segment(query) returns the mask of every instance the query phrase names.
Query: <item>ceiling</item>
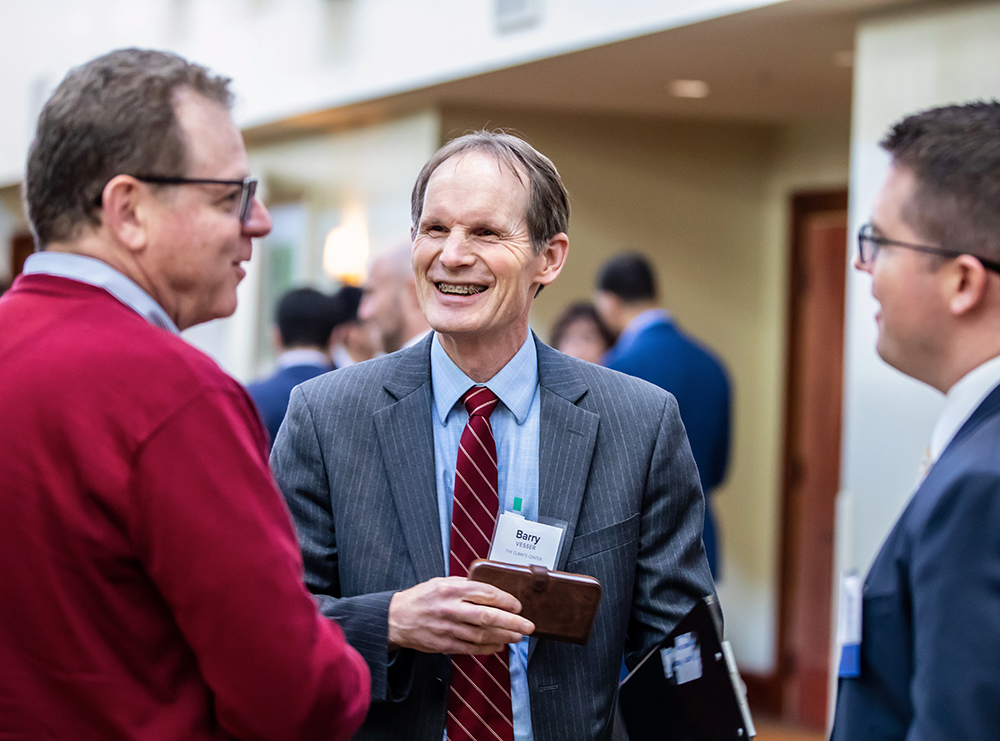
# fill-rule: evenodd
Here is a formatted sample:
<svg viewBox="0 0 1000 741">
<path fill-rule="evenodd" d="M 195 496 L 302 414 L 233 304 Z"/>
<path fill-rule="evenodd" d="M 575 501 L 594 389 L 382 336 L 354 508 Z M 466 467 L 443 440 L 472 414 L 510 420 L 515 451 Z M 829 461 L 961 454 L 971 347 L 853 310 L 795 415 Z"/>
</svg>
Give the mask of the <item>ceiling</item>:
<svg viewBox="0 0 1000 741">
<path fill-rule="evenodd" d="M 313 113 L 246 131 L 248 143 L 354 126 L 427 106 L 561 110 L 583 113 L 736 120 L 769 123 L 827 116 L 849 116 L 852 91 L 852 58 L 858 18 L 898 6 L 924 4 L 913 0 L 791 0 L 766 7 L 477 75 L 358 105 Z M 701 100 L 672 97 L 668 86 L 673 79 L 696 79 L 706 81 L 711 93 Z"/>
</svg>

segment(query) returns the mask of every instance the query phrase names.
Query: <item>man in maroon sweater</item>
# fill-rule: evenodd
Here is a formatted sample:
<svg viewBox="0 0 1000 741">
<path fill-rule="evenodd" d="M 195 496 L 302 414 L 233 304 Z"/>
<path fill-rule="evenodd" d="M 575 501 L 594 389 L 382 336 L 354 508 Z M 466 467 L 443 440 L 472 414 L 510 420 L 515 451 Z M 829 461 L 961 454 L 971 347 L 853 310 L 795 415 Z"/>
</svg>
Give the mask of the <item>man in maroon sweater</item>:
<svg viewBox="0 0 1000 741">
<path fill-rule="evenodd" d="M 369 670 L 334 623 L 321 617 L 302 583 L 302 562 L 287 512 L 270 478 L 262 429 L 249 397 L 213 361 L 177 337 L 178 330 L 234 312 L 242 262 L 251 257 L 251 240 L 270 231 L 270 216 L 256 197 L 241 136 L 230 118 L 228 81 L 170 54 L 134 50 L 116 51 L 70 72 L 42 111 L 29 158 L 25 196 L 39 251 L 0 303 L 0 738 L 11 739 L 344 739 L 358 728 L 369 704 Z"/>
</svg>

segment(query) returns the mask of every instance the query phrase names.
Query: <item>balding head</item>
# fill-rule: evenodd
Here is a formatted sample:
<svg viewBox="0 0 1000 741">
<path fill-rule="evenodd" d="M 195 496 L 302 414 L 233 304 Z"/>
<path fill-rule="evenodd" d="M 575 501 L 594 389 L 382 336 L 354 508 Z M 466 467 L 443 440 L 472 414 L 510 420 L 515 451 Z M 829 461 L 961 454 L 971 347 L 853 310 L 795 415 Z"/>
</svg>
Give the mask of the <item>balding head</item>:
<svg viewBox="0 0 1000 741">
<path fill-rule="evenodd" d="M 399 284 L 415 281 L 411 263 L 411 253 L 412 249 L 410 243 L 405 243 L 375 258 L 372 263 L 372 269 L 377 264 L 383 267 L 385 274 Z"/>
<path fill-rule="evenodd" d="M 430 329 L 417 301 L 415 282 L 410 260 L 411 246 L 407 243 L 380 255 L 372 261 L 358 314 L 360 320 L 373 326 L 381 337 L 386 352 L 393 352 L 401 348 L 412 339 L 425 333 Z"/>
</svg>

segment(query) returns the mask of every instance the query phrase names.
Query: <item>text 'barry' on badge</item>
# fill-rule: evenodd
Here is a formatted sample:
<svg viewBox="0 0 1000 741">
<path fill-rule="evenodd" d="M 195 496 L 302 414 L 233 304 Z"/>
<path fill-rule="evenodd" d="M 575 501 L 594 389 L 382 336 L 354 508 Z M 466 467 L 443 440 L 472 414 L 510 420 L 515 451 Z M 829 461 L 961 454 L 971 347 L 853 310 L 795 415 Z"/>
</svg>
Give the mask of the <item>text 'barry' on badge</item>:
<svg viewBox="0 0 1000 741">
<path fill-rule="evenodd" d="M 498 519 L 488 559 L 511 564 L 536 565 L 543 566 L 551 570 L 555 568 L 560 545 L 565 531 L 563 527 L 531 521 L 514 512 L 504 512 Z"/>
</svg>

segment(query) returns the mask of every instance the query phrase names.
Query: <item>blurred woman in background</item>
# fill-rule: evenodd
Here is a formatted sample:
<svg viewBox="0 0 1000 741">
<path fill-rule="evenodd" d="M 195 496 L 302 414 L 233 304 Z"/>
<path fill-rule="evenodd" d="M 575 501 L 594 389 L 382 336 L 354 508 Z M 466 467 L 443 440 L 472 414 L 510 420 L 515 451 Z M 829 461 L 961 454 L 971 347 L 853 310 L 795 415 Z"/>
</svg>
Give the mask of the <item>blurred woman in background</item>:
<svg viewBox="0 0 1000 741">
<path fill-rule="evenodd" d="M 599 363 L 603 355 L 614 343 L 614 336 L 598 315 L 594 306 L 588 302 L 577 302 L 567 307 L 556 321 L 552 329 L 550 345 L 554 348 L 569 355 L 594 363 Z"/>
</svg>

